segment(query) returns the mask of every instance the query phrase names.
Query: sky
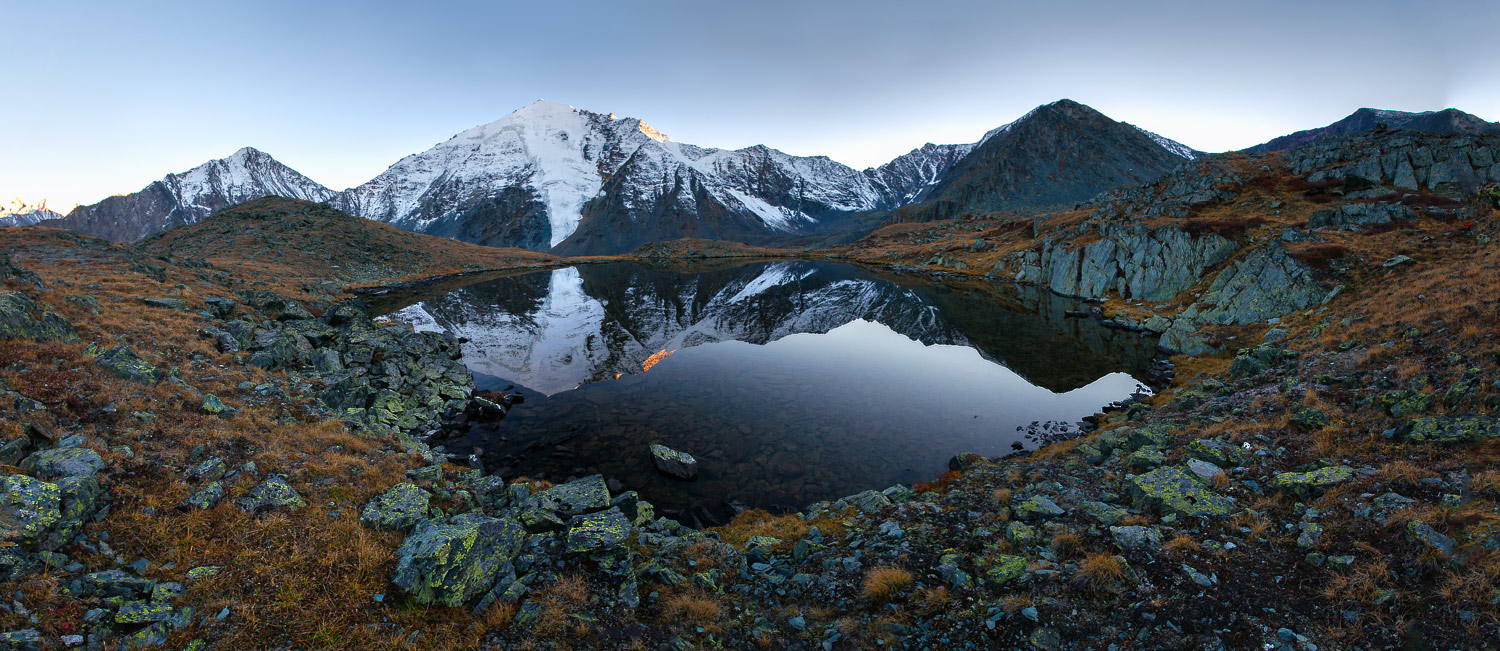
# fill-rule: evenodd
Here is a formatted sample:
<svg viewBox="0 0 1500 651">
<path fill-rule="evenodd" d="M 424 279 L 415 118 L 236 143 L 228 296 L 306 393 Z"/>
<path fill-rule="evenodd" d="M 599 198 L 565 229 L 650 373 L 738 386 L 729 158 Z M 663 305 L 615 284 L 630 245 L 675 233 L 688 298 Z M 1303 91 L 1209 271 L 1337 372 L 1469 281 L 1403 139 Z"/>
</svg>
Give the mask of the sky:
<svg viewBox="0 0 1500 651">
<path fill-rule="evenodd" d="M 1010 1 L 759 0 L 755 2 L 535 0 L 529 2 L 383 1 L 5 2 L 0 64 L 0 205 L 14 197 L 60 210 L 140 189 L 152 181 L 252 145 L 336 191 L 368 181 L 397 160 L 542 98 L 593 111 L 640 118 L 678 141 L 726 149 L 763 144 L 797 155 L 824 155 L 858 168 L 878 165 L 925 143 L 969 142 L 1041 104 L 1067 97 L 1198 149 L 1218 152 L 1250 146 L 1293 131 L 1328 124 L 1363 106 L 1416 111 L 1453 107 L 1500 121 L 1500 64 L 1493 38 L 1500 32 L 1500 3 L 1493 0 L 1219 1 L 1090 0 Z"/>
</svg>

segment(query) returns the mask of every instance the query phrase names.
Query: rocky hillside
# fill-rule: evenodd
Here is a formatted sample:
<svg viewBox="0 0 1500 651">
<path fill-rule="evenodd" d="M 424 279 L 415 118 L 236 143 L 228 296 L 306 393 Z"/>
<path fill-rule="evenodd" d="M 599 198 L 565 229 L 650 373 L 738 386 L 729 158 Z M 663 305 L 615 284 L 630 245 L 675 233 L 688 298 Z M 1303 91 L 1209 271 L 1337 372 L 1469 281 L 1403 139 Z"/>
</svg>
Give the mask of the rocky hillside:
<svg viewBox="0 0 1500 651">
<path fill-rule="evenodd" d="M 204 261 L 233 272 L 236 277 L 330 282 L 337 286 L 375 281 L 541 264 L 554 258 L 531 251 L 485 247 L 406 231 L 349 215 L 324 204 L 278 197 L 264 197 L 224 209 L 197 223 L 153 235 L 138 244 L 150 254 L 183 261 Z"/>
<path fill-rule="evenodd" d="M 160 231 L 197 222 L 219 209 L 266 196 L 276 196 L 313 201 L 326 201 L 335 196 L 333 192 L 256 149 L 245 147 L 226 158 L 210 161 L 183 173 L 170 174 L 135 193 L 110 197 L 98 203 L 74 208 L 66 217 L 52 225 L 116 241 L 131 242 Z"/>
<path fill-rule="evenodd" d="M 1244 150 L 1253 153 L 1259 153 L 1288 150 L 1310 143 L 1320 137 L 1371 131 L 1383 125 L 1388 129 L 1407 130 L 1441 134 L 1476 135 L 1500 133 L 1500 123 L 1489 122 L 1459 110 L 1450 108 L 1439 111 L 1413 112 L 1361 108 L 1350 115 L 1327 126 L 1299 131 Z"/>
<path fill-rule="evenodd" d="M 1039 107 L 1013 123 L 990 132 L 927 193 L 928 201 L 895 211 L 897 221 L 925 221 L 993 211 L 1036 210 L 1080 202 L 1106 190 L 1152 180 L 1197 155 L 1193 150 L 1132 126 L 1114 121 L 1086 106 L 1067 99 Z"/>
</svg>

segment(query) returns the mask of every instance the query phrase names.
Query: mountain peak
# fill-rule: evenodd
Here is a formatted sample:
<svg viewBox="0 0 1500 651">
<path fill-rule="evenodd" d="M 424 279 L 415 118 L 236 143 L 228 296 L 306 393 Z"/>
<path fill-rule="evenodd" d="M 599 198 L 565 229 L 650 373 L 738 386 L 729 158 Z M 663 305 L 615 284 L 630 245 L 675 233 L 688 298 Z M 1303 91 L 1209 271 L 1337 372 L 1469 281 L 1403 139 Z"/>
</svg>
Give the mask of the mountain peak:
<svg viewBox="0 0 1500 651">
<path fill-rule="evenodd" d="M 1435 111 L 1413 112 L 1364 107 L 1357 110 L 1344 118 L 1326 126 L 1296 132 L 1244 150 L 1253 153 L 1288 150 L 1298 147 L 1324 136 L 1345 134 L 1373 130 L 1379 127 L 1447 134 L 1477 135 L 1488 133 L 1500 133 L 1500 123 L 1492 123 L 1458 109 L 1450 108 Z"/>
</svg>

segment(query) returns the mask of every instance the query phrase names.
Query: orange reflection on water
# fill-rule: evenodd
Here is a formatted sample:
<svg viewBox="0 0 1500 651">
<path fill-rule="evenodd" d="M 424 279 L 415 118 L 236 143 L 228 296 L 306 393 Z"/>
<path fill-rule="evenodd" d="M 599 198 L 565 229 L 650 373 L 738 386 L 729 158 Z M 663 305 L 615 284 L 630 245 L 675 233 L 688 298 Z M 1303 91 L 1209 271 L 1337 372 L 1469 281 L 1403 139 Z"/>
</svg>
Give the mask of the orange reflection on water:
<svg viewBox="0 0 1500 651">
<path fill-rule="evenodd" d="M 643 372 L 648 371 L 654 366 L 677 351 L 675 350 L 669 351 L 665 349 L 653 354 L 644 361 L 643 366 Z"/>
</svg>

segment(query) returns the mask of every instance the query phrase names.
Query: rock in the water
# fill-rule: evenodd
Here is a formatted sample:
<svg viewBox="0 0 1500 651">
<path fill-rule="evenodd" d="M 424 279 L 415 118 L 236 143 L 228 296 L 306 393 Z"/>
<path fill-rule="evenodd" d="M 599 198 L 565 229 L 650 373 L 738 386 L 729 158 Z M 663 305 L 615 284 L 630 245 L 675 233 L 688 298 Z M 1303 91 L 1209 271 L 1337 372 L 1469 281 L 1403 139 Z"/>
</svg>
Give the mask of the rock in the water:
<svg viewBox="0 0 1500 651">
<path fill-rule="evenodd" d="M 306 502 L 301 497 L 286 481 L 285 475 L 270 475 L 266 481 L 254 487 L 245 496 L 235 500 L 235 504 L 245 512 L 256 513 L 278 509 L 293 510 L 306 506 Z"/>
<path fill-rule="evenodd" d="M 1233 504 L 1229 499 L 1205 487 L 1184 470 L 1175 466 L 1166 466 L 1136 477 L 1132 483 L 1132 493 L 1137 502 L 1157 508 L 1164 514 L 1174 514 L 1182 516 L 1221 516 L 1230 514 Z"/>
<path fill-rule="evenodd" d="M 430 494 L 413 484 L 402 483 L 394 486 L 386 492 L 372 499 L 365 507 L 361 516 L 361 522 L 371 528 L 395 531 L 408 532 L 427 517 L 430 501 Z"/>
<path fill-rule="evenodd" d="M 654 465 L 658 471 L 666 475 L 677 479 L 691 481 L 698 477 L 697 461 L 692 455 L 657 444 L 650 444 L 650 451 Z"/>
<path fill-rule="evenodd" d="M 619 547 L 629 535 L 632 526 L 618 507 L 613 507 L 607 510 L 582 516 L 576 519 L 569 529 L 567 534 L 568 546 L 569 553 L 587 553 L 605 551 Z"/>
<path fill-rule="evenodd" d="M 497 571 L 515 554 L 527 536 L 523 527 L 512 518 L 493 518 L 474 513 L 423 522 L 403 543 L 397 552 L 397 565 L 393 582 L 420 603 L 439 603 L 450 606 L 457 606 L 489 590 L 495 582 Z"/>
</svg>

